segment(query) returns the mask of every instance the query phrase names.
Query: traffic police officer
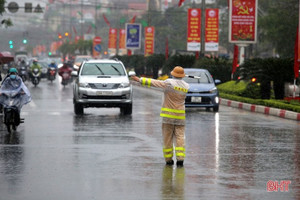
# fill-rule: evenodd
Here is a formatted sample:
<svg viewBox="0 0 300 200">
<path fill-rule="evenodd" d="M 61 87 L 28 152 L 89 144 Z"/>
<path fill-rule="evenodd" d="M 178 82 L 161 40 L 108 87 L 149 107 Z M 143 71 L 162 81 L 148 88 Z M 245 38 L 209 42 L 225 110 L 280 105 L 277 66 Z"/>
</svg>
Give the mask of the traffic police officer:
<svg viewBox="0 0 300 200">
<path fill-rule="evenodd" d="M 177 66 L 172 70 L 171 74 L 173 78 L 168 79 L 164 81 L 152 79 L 148 78 L 132 76 L 132 79 L 140 83 L 144 86 L 148 87 L 152 86 L 155 87 L 162 88 L 164 92 L 164 99 L 162 105 L 161 112 L 160 116 L 163 118 L 162 122 L 163 144 L 163 152 L 165 160 L 167 165 L 174 165 L 173 156 L 174 149 L 176 157 L 177 162 L 176 163 L 178 167 L 183 166 L 185 155 L 185 98 L 188 91 L 189 85 L 181 78 L 185 77 L 184 68 Z M 175 139 L 175 143 L 173 146 L 173 139 Z M 173 147 L 175 145 L 175 150 Z"/>
</svg>

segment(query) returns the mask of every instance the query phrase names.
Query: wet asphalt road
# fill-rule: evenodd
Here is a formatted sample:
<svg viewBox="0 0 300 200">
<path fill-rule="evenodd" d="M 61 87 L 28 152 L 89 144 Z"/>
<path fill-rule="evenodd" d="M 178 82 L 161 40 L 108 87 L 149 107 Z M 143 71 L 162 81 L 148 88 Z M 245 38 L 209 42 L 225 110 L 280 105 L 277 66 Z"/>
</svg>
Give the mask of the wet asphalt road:
<svg viewBox="0 0 300 200">
<path fill-rule="evenodd" d="M 44 79 L 36 89 L 29 83 L 26 83 L 32 94 L 33 102 L 23 107 L 21 116 L 25 118 L 25 123 L 20 125 L 14 134 L 8 135 L 3 124 L 0 125 L 0 200 L 68 200 L 119 199 L 130 200 L 151 199 L 155 200 L 172 199 L 190 200 L 211 199 L 300 199 L 300 127 L 298 122 L 221 106 L 219 113 L 207 112 L 202 109 L 188 109 L 187 114 L 186 139 L 186 159 L 184 168 L 169 167 L 165 166 L 162 152 L 160 106 L 162 97 L 160 92 L 134 87 L 134 103 L 132 116 L 121 116 L 118 108 L 107 109 L 103 108 L 99 109 L 93 108 L 85 109 L 84 116 L 75 116 L 73 112 L 72 93 L 72 86 L 62 87 L 57 81 L 51 84 Z M 288 191 L 267 192 L 267 184 L 269 180 L 276 181 L 292 181 L 288 186 Z"/>
</svg>

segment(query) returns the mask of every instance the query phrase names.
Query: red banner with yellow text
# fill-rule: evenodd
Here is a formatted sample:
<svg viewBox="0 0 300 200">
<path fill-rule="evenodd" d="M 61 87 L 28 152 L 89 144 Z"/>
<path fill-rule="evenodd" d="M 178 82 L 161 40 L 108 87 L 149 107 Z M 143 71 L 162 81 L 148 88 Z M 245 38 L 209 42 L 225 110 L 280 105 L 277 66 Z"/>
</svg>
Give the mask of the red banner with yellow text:
<svg viewBox="0 0 300 200">
<path fill-rule="evenodd" d="M 126 43 L 126 33 L 125 29 L 120 29 L 119 32 L 119 50 L 118 54 L 121 55 L 125 55 L 127 54 Z"/>
<path fill-rule="evenodd" d="M 217 9 L 206 9 L 205 26 L 205 51 L 218 51 L 219 49 L 219 10 Z"/>
<path fill-rule="evenodd" d="M 145 48 L 144 55 L 147 56 L 152 55 L 154 52 L 154 44 L 155 28 L 153 27 L 145 27 Z"/>
<path fill-rule="evenodd" d="M 110 55 L 114 55 L 116 54 L 117 42 L 117 32 L 118 32 L 116 28 L 110 28 L 109 31 L 109 37 L 108 48 L 108 52 Z"/>
<path fill-rule="evenodd" d="M 193 9 L 188 9 L 188 25 L 187 30 L 188 28 L 187 41 L 187 51 L 200 51 L 201 47 L 201 9 L 197 9 L 191 8 Z"/>
</svg>

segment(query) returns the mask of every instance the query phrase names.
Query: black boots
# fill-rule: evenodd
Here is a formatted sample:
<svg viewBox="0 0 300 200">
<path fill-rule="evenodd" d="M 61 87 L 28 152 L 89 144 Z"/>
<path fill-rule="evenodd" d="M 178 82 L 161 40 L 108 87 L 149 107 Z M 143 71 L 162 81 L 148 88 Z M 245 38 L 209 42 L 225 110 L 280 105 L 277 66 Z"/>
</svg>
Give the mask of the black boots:
<svg viewBox="0 0 300 200">
<path fill-rule="evenodd" d="M 171 166 L 175 163 L 174 162 L 173 160 L 168 160 L 170 161 L 166 161 L 166 165 Z"/>
<path fill-rule="evenodd" d="M 176 163 L 177 167 L 183 167 L 183 162 L 185 161 L 181 160 L 178 160 Z M 172 160 L 168 160 L 170 161 L 166 161 L 166 165 L 170 166 L 174 165 L 174 161 Z"/>
<path fill-rule="evenodd" d="M 181 160 L 178 160 L 176 164 L 178 168 L 179 167 L 183 167 L 183 162 L 185 161 Z"/>
</svg>

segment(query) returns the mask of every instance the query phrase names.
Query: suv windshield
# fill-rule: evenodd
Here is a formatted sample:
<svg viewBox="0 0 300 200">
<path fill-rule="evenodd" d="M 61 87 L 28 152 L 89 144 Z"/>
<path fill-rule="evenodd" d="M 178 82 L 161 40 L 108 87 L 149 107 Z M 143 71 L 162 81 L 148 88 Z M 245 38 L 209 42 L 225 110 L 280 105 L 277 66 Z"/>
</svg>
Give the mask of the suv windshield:
<svg viewBox="0 0 300 200">
<path fill-rule="evenodd" d="M 211 83 L 212 81 L 208 74 L 204 72 L 196 71 L 190 71 L 189 70 L 188 75 L 201 77 L 200 79 L 196 78 L 191 78 L 187 77 L 183 78 L 184 81 L 188 83 Z"/>
<path fill-rule="evenodd" d="M 99 76 L 103 75 L 120 76 L 124 76 L 125 74 L 125 72 L 122 65 L 118 63 L 85 63 L 81 72 L 81 75 L 94 75 Z"/>
</svg>

